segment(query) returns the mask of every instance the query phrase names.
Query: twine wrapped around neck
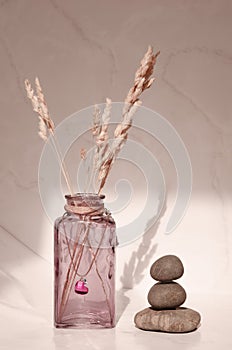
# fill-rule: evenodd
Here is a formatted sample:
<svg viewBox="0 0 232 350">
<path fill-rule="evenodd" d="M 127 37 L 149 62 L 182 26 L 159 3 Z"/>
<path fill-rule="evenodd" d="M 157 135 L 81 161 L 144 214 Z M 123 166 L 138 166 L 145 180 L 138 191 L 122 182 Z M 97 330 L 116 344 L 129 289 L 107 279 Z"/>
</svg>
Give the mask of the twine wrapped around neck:
<svg viewBox="0 0 232 350">
<path fill-rule="evenodd" d="M 110 223 L 116 223 L 111 215 L 111 212 L 107 209 L 101 206 L 95 207 L 77 206 L 71 205 L 67 205 L 66 203 L 65 207 L 66 213 L 70 213 L 70 212 L 81 216 L 86 220 L 90 219 L 91 221 L 100 220 L 102 219 L 105 220 Z"/>
<path fill-rule="evenodd" d="M 103 199 L 105 198 L 104 194 L 99 196 L 95 194 L 89 193 L 91 194 L 80 193 L 75 196 L 71 197 L 70 195 L 65 196 L 67 200 L 67 202 L 64 207 L 66 212 L 66 213 L 70 213 L 78 215 L 82 217 L 82 219 L 86 220 L 90 219 L 91 221 L 94 220 L 99 220 L 104 219 L 104 220 L 109 222 L 114 223 L 114 220 L 111 215 L 110 211 L 105 208 L 104 206 Z"/>
<path fill-rule="evenodd" d="M 65 207 L 64 207 L 67 212 L 69 212 L 80 215 L 85 216 L 99 216 L 103 215 L 106 211 L 104 207 L 105 206 L 98 206 L 94 207 L 86 206 L 80 206 L 70 205 L 66 204 Z"/>
</svg>

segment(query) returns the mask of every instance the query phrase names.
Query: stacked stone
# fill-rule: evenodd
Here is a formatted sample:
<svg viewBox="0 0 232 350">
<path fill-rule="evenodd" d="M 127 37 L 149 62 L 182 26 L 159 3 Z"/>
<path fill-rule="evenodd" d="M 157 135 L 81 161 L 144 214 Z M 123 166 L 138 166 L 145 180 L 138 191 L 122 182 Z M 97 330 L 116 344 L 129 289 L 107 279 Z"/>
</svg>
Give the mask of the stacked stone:
<svg viewBox="0 0 232 350">
<path fill-rule="evenodd" d="M 173 281 L 180 278 L 184 272 L 184 268 L 180 259 L 174 255 L 166 255 L 154 262 L 150 270 L 151 277 L 157 281 L 151 288 L 148 294 L 148 301 L 151 307 L 138 312 L 135 316 L 135 323 L 137 327 L 146 330 L 150 330 L 168 332 L 188 332 L 198 328 L 200 321 L 200 315 L 198 312 L 188 308 L 183 308 L 179 307 L 186 301 L 186 293 L 183 287 L 178 283 Z"/>
</svg>

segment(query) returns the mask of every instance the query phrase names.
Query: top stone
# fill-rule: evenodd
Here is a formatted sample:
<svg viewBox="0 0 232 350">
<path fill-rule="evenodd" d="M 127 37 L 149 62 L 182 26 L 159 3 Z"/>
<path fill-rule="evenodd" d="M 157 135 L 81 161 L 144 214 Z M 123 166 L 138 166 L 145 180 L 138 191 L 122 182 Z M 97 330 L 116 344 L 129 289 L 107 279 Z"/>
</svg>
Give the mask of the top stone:
<svg viewBox="0 0 232 350">
<path fill-rule="evenodd" d="M 184 269 L 183 265 L 181 261 L 177 256 L 173 255 L 167 255 L 160 258 L 153 263 L 150 270 L 150 274 L 152 278 L 158 281 L 162 282 L 166 282 L 180 278 L 183 274 L 184 273 Z"/>
</svg>

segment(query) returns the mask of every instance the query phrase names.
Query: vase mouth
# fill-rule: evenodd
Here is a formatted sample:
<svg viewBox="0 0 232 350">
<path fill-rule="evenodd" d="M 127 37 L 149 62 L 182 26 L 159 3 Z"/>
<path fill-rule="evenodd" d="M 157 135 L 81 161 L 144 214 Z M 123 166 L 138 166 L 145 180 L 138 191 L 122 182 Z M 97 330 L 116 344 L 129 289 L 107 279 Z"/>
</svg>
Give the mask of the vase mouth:
<svg viewBox="0 0 232 350">
<path fill-rule="evenodd" d="M 83 192 L 85 193 L 77 193 L 73 195 L 65 195 L 66 200 L 65 211 L 80 215 L 90 216 L 95 215 L 101 215 L 103 214 L 105 210 L 104 205 L 104 201 L 105 196 L 94 193 L 89 193 Z"/>
<path fill-rule="evenodd" d="M 104 199 L 105 197 L 106 196 L 102 194 L 98 194 L 93 192 L 80 192 L 76 193 L 73 195 L 68 194 L 64 196 L 67 200 L 76 199 L 80 200 L 81 199 L 87 199 L 85 198 L 92 199 Z"/>
</svg>

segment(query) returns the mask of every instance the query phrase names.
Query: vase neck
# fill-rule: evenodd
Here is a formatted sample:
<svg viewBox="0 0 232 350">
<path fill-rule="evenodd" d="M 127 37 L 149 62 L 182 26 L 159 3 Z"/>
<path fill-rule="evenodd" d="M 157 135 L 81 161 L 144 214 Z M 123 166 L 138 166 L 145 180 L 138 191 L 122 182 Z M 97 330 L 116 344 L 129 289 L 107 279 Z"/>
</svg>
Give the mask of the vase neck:
<svg viewBox="0 0 232 350">
<path fill-rule="evenodd" d="M 105 196 L 92 193 L 78 193 L 72 196 L 70 195 L 65 195 L 66 201 L 65 210 L 70 213 L 81 215 L 85 216 L 85 215 L 89 216 L 102 215 L 105 211 L 103 199 L 105 198 Z"/>
</svg>

